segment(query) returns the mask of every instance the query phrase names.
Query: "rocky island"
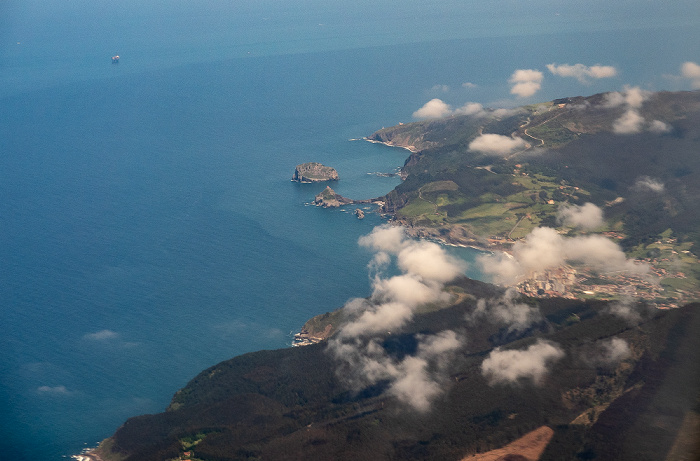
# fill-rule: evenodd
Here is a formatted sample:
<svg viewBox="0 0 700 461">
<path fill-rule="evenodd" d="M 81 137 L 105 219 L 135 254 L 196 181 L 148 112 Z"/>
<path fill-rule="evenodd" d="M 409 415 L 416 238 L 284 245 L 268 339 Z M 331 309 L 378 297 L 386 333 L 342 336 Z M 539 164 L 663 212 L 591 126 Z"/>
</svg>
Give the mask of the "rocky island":
<svg viewBox="0 0 700 461">
<path fill-rule="evenodd" d="M 339 176 L 337 172 L 334 168 L 326 166 L 317 162 L 308 162 L 296 166 L 292 180 L 303 183 L 308 183 L 330 181 L 335 181 L 339 180 Z"/>
<path fill-rule="evenodd" d="M 334 208 L 349 204 L 355 203 L 353 200 L 342 196 L 338 194 L 328 185 L 322 192 L 316 195 L 314 201 L 314 205 L 319 206 L 326 208 Z"/>
</svg>

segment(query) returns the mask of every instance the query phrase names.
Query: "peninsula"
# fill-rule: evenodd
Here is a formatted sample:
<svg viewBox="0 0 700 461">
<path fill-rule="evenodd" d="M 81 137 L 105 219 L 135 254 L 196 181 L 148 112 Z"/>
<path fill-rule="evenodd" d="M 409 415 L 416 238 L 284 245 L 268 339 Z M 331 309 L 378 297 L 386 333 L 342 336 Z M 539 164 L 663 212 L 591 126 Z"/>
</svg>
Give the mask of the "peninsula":
<svg viewBox="0 0 700 461">
<path fill-rule="evenodd" d="M 413 236 L 455 244 L 509 252 L 529 239 L 537 229 L 550 228 L 565 238 L 595 236 L 617 243 L 628 258 L 650 266 L 650 274 L 642 276 L 576 264 L 532 272 L 518 282 L 520 291 L 535 296 L 596 297 L 602 299 L 617 299 L 629 293 L 661 307 L 675 307 L 700 298 L 700 214 L 696 213 L 700 197 L 700 156 L 700 91 L 651 93 L 630 87 L 626 91 L 566 98 L 504 111 L 485 110 L 481 113 L 408 123 L 379 130 L 367 139 L 413 150 L 400 172 L 406 180 L 383 198 L 380 212 L 389 214 Z M 632 108 L 625 101 L 632 96 L 643 102 Z"/>
</svg>

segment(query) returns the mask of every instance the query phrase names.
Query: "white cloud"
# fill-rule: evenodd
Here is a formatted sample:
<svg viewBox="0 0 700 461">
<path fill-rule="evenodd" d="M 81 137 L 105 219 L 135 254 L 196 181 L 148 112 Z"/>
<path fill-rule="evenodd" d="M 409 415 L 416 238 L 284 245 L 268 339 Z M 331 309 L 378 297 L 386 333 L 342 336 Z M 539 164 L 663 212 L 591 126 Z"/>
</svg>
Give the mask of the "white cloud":
<svg viewBox="0 0 700 461">
<path fill-rule="evenodd" d="M 425 279 L 416 274 L 408 273 L 387 278 L 375 277 L 374 284 L 371 300 L 377 303 L 388 303 L 397 302 L 406 305 L 411 308 L 433 301 L 444 301 L 445 295 L 442 291 L 442 284 L 428 279 Z"/>
<path fill-rule="evenodd" d="M 478 85 L 471 82 L 464 82 L 463 84 L 462 82 L 462 87 L 467 88 L 474 88 L 478 87 Z"/>
<path fill-rule="evenodd" d="M 496 109 L 490 114 L 496 118 L 504 118 L 512 116 L 524 112 L 523 108 L 517 107 L 519 108 L 509 108 L 511 109 L 505 108 Z"/>
<path fill-rule="evenodd" d="M 643 90 L 638 87 L 625 86 L 623 92 L 612 92 L 606 94 L 602 106 L 608 108 L 625 107 L 626 111 L 617 119 L 613 123 L 613 132 L 620 134 L 635 134 L 647 130 L 652 133 L 661 134 L 670 132 L 673 128 L 663 121 L 655 120 L 648 122 L 639 112 L 644 103 L 651 96 L 652 92 Z"/>
<path fill-rule="evenodd" d="M 633 134 L 640 133 L 643 129 L 645 120 L 639 113 L 639 112 L 633 109 L 628 109 L 624 114 L 613 123 L 613 132 L 617 134 Z"/>
<path fill-rule="evenodd" d="M 102 341 L 115 339 L 119 336 L 116 332 L 106 329 L 94 333 L 86 334 L 82 337 L 85 339 L 97 341 Z"/>
<path fill-rule="evenodd" d="M 397 368 L 399 372 L 390 387 L 388 392 L 400 400 L 409 404 L 417 410 L 424 412 L 428 410 L 430 406 L 430 401 L 441 392 L 440 385 L 435 381 L 430 378 L 427 372 L 428 362 L 424 359 L 412 356 L 408 356 L 401 362 Z"/>
<path fill-rule="evenodd" d="M 466 269 L 465 263 L 449 255 L 442 247 L 435 243 L 424 241 L 412 241 L 407 245 L 398 253 L 397 262 L 400 269 L 405 272 L 411 274 L 415 274 L 426 280 L 430 280 L 445 283 L 464 273 Z"/>
<path fill-rule="evenodd" d="M 369 233 L 358 240 L 359 245 L 372 249 L 376 253 L 368 266 L 373 275 L 371 297 L 367 300 L 352 299 L 343 309 L 351 320 L 342 327 L 338 334 L 342 338 L 373 335 L 377 333 L 395 330 L 400 328 L 412 319 L 415 309 L 421 305 L 433 302 L 447 302 L 451 298 L 442 290 L 445 283 L 464 273 L 466 269 L 466 263 L 449 255 L 445 250 L 436 243 L 415 240 L 407 238 L 404 228 L 399 226 L 382 225 L 376 227 Z M 386 278 L 381 273 L 391 262 L 391 255 L 395 256 L 401 274 Z"/>
<path fill-rule="evenodd" d="M 383 251 L 379 251 L 379 252 L 375 254 L 368 265 L 370 272 L 370 276 L 373 277 L 377 273 L 383 271 L 391 262 L 391 256 L 387 253 Z"/>
<path fill-rule="evenodd" d="M 596 229 L 602 226 L 604 222 L 603 217 L 603 210 L 592 203 L 588 202 L 581 206 L 566 204 L 562 204 L 557 211 L 557 220 L 564 225 L 570 227 L 575 227 L 588 230 Z"/>
<path fill-rule="evenodd" d="M 650 191 L 658 193 L 664 192 L 665 188 L 664 184 L 660 181 L 652 178 L 648 176 L 642 176 L 636 179 L 633 189 L 640 191 Z"/>
<path fill-rule="evenodd" d="M 454 115 L 467 115 L 479 117 L 484 117 L 490 113 L 480 103 L 468 102 L 458 108 L 454 109 L 448 104 L 438 98 L 434 98 L 428 102 L 419 109 L 413 113 L 413 118 L 418 119 L 433 119 L 442 118 Z"/>
<path fill-rule="evenodd" d="M 336 374 L 353 389 L 360 390 L 379 381 L 389 381 L 387 393 L 417 411 L 424 412 L 429 410 L 431 402 L 445 390 L 447 378 L 444 368 L 456 350 L 462 346 L 463 340 L 453 331 L 447 330 L 434 335 L 419 335 L 417 349 L 415 355 L 409 355 L 400 360 L 390 357 L 379 343 L 372 339 L 364 343 L 358 340 L 342 341 L 336 338 L 329 341 L 328 350 L 340 364 Z"/>
<path fill-rule="evenodd" d="M 483 105 L 479 103 L 469 102 L 459 108 L 455 109 L 453 113 L 457 115 L 485 116 L 489 113 L 484 109 Z"/>
<path fill-rule="evenodd" d="M 435 335 L 424 335 L 420 337 L 421 340 L 418 347 L 418 355 L 425 357 L 441 357 L 448 352 L 458 348 L 462 345 L 463 341 L 454 331 L 446 330 Z"/>
<path fill-rule="evenodd" d="M 619 92 L 608 92 L 604 97 L 602 106 L 608 108 L 613 108 L 622 106 L 626 103 L 624 94 Z"/>
<path fill-rule="evenodd" d="M 627 258 L 619 245 L 603 236 L 599 235 L 592 235 L 588 236 L 581 236 L 570 238 L 564 240 L 564 247 L 565 257 L 567 261 L 577 261 L 601 271 L 606 272 L 620 271 L 642 275 L 648 273 L 649 269 L 648 265 L 644 264 L 637 264 L 632 260 Z"/>
<path fill-rule="evenodd" d="M 541 87 L 541 83 L 544 77 L 543 73 L 537 70 L 529 69 L 517 69 L 511 76 L 508 82 L 513 85 L 511 88 L 511 94 L 517 95 L 518 97 L 523 98 L 529 97 L 535 94 Z"/>
<path fill-rule="evenodd" d="M 354 389 L 358 390 L 382 380 L 390 380 L 387 393 L 419 411 L 427 411 L 432 400 L 442 392 L 442 366 L 450 351 L 459 347 L 463 341 L 450 331 L 431 336 L 420 336 L 416 354 L 399 360 L 390 357 L 373 336 L 398 330 L 413 318 L 416 308 L 427 303 L 444 303 L 450 300 L 450 295 L 443 291 L 444 284 L 463 273 L 466 268 L 465 263 L 452 257 L 441 247 L 435 243 L 408 239 L 402 227 L 383 225 L 373 229 L 371 233 L 360 238 L 358 243 L 376 252 L 369 267 L 374 273 L 372 295 L 367 299 L 352 299 L 342 308 L 348 320 L 328 343 L 328 350 L 338 363 L 336 374 Z M 397 266 L 401 274 L 386 278 L 380 272 L 389 266 L 392 255 L 396 257 Z"/>
<path fill-rule="evenodd" d="M 642 319 L 642 317 L 639 311 L 638 306 L 632 297 L 626 297 L 622 299 L 607 305 L 606 312 L 624 320 L 631 325 L 636 325 L 640 323 Z"/>
<path fill-rule="evenodd" d="M 431 91 L 436 92 L 441 92 L 445 93 L 449 92 L 450 88 L 448 85 L 440 84 L 436 84 L 438 85 L 434 85 L 431 89 Z"/>
<path fill-rule="evenodd" d="M 574 65 L 565 64 L 559 65 L 553 63 L 546 66 L 552 74 L 564 77 L 570 77 L 575 78 L 580 82 L 584 84 L 588 84 L 590 78 L 597 79 L 615 77 L 618 73 L 616 68 L 612 66 L 604 66 L 600 65 L 588 66 L 578 63 Z"/>
<path fill-rule="evenodd" d="M 504 285 L 511 285 L 516 283 L 524 275 L 524 271 L 519 262 L 514 257 L 507 253 L 500 252 L 492 254 L 482 254 L 477 257 L 476 261 L 480 268 L 482 273 L 488 276 L 493 283 Z"/>
<path fill-rule="evenodd" d="M 502 350 L 498 348 L 494 349 L 482 363 L 481 368 L 482 373 L 488 380 L 490 384 L 507 383 L 516 383 L 522 379 L 530 379 L 538 385 L 549 371 L 549 366 L 554 362 L 564 357 L 565 353 L 557 344 L 539 340 L 524 350 Z"/>
<path fill-rule="evenodd" d="M 608 341 L 603 341 L 600 345 L 602 350 L 601 351 L 600 361 L 610 364 L 617 363 L 631 356 L 631 350 L 628 343 L 624 339 L 618 338 L 612 338 Z"/>
<path fill-rule="evenodd" d="M 545 227 L 534 228 L 523 240 L 517 242 L 513 245 L 512 258 L 507 258 L 501 255 L 485 255 L 477 260 L 485 274 L 491 275 L 496 283 L 512 284 L 532 273 L 557 268 L 568 262 L 578 262 L 604 272 L 621 271 L 642 275 L 648 274 L 649 269 L 648 265 L 628 260 L 621 248 L 614 242 L 600 235 L 570 237 L 566 238 L 558 234 L 556 230 Z"/>
<path fill-rule="evenodd" d="M 442 118 L 451 115 L 452 111 L 449 105 L 440 99 L 434 98 L 428 102 L 412 114 L 415 119 L 427 119 Z"/>
<path fill-rule="evenodd" d="M 536 93 L 541 89 L 541 82 L 529 81 L 527 82 L 518 82 L 513 85 L 510 92 L 515 95 L 521 98 L 526 98 L 532 96 Z"/>
<path fill-rule="evenodd" d="M 390 387 L 388 393 L 397 397 L 401 401 L 410 405 L 418 411 L 424 412 L 428 410 L 433 399 L 443 392 L 445 376 L 440 373 L 447 361 L 446 357 L 462 346 L 463 341 L 451 329 L 434 335 L 420 337 L 417 356 L 408 356 L 395 368 L 400 372 Z M 429 372 L 431 365 L 437 368 L 437 372 Z"/>
<path fill-rule="evenodd" d="M 611 92 L 606 94 L 604 99 L 603 106 L 610 108 L 618 107 L 625 105 L 631 109 L 640 109 L 645 101 L 650 97 L 652 93 L 646 90 L 643 90 L 639 87 L 632 87 L 626 84 L 622 92 Z"/>
<path fill-rule="evenodd" d="M 544 270 L 561 266 L 565 261 L 564 238 L 553 229 L 546 227 L 539 227 L 534 229 L 526 236 L 524 240 L 516 242 L 513 246 L 513 255 L 520 265 L 528 272 L 536 271 L 540 272 Z"/>
<path fill-rule="evenodd" d="M 385 332 L 393 330 L 403 326 L 413 317 L 413 309 L 409 306 L 400 302 L 387 302 L 379 305 L 371 306 L 361 314 L 359 318 L 343 326 L 339 334 L 341 338 L 352 337 L 356 337 L 362 335 L 372 335 L 381 332 Z"/>
<path fill-rule="evenodd" d="M 374 250 L 393 254 L 397 254 L 404 246 L 407 239 L 405 229 L 401 226 L 382 225 L 374 227 L 370 233 L 359 238 L 358 242 L 360 246 L 366 247 Z"/>
<path fill-rule="evenodd" d="M 406 236 L 405 229 L 401 226 L 382 225 L 376 227 L 368 234 L 359 238 L 358 242 L 360 246 L 366 247 L 378 252 L 373 261 L 379 258 L 379 266 L 388 263 L 389 254 L 396 255 L 399 268 L 406 274 L 414 274 L 425 280 L 430 280 L 443 283 L 451 280 L 466 270 L 464 262 L 451 256 L 438 244 L 431 242 L 410 239 Z"/>
<path fill-rule="evenodd" d="M 477 306 L 473 312 L 467 316 L 467 320 L 474 320 L 481 317 L 485 317 L 490 321 L 494 323 L 503 324 L 508 326 L 510 331 L 518 331 L 525 330 L 533 324 L 541 320 L 541 314 L 538 308 L 517 301 L 518 293 L 514 288 L 508 288 L 501 298 L 487 300 L 481 299 L 477 302 Z"/>
<path fill-rule="evenodd" d="M 632 355 L 632 351 L 627 341 L 621 338 L 614 337 L 614 338 L 600 340 L 591 345 L 584 347 L 580 355 L 583 360 L 590 365 L 597 366 L 615 366 Z"/>
<path fill-rule="evenodd" d="M 681 67 L 681 75 L 685 78 L 691 80 L 691 87 L 694 89 L 700 89 L 700 65 L 694 62 L 689 61 L 683 63 Z"/>
<path fill-rule="evenodd" d="M 629 107 L 636 109 L 641 108 L 644 102 L 653 94 L 649 91 L 643 90 L 638 87 L 631 87 L 627 86 L 625 89 L 625 101 Z"/>
<path fill-rule="evenodd" d="M 662 121 L 658 120 L 654 120 L 649 123 L 648 130 L 651 132 L 659 134 L 667 133 L 672 131 L 672 127 L 666 123 Z"/>
<path fill-rule="evenodd" d="M 514 138 L 502 135 L 494 134 L 482 134 L 474 139 L 469 145 L 469 150 L 490 155 L 499 155 L 503 156 L 511 154 L 519 150 L 526 148 L 527 144 L 523 139 L 518 137 Z"/>
<path fill-rule="evenodd" d="M 543 78 L 543 73 L 537 70 L 529 69 L 517 69 L 511 76 L 509 80 L 510 83 L 533 81 L 540 82 Z"/>
</svg>

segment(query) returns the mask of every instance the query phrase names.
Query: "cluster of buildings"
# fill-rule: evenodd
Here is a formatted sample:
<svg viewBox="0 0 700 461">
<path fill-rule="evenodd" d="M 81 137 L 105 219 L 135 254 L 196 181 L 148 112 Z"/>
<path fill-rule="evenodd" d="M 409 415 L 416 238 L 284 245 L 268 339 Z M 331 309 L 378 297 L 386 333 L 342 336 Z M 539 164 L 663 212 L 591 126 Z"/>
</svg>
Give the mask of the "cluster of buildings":
<svg viewBox="0 0 700 461">
<path fill-rule="evenodd" d="M 525 295 L 536 297 L 550 297 L 577 298 L 574 294 L 577 278 L 577 270 L 570 266 L 566 265 L 555 269 L 532 273 L 530 278 L 518 284 L 518 290 Z"/>
<path fill-rule="evenodd" d="M 573 299 L 585 297 L 594 297 L 602 299 L 610 299 L 619 298 L 621 294 L 654 303 L 658 308 L 670 308 L 677 307 L 685 302 L 700 299 L 700 288 L 693 291 L 676 290 L 670 295 L 658 281 L 669 278 L 686 278 L 685 273 L 651 265 L 651 273 L 647 275 L 642 275 L 626 272 L 598 273 L 583 267 L 576 268 L 566 265 L 556 269 L 533 273 L 528 279 L 519 283 L 517 287 L 518 291 L 528 296 L 537 297 L 556 297 Z"/>
</svg>

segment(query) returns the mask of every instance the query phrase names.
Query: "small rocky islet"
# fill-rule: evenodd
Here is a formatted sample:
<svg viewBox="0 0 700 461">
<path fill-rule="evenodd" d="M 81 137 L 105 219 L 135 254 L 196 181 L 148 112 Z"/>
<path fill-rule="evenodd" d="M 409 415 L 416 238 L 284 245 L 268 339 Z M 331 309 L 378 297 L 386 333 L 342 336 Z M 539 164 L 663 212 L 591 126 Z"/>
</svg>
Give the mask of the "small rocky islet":
<svg viewBox="0 0 700 461">
<path fill-rule="evenodd" d="M 317 162 L 307 162 L 296 166 L 295 171 L 291 180 L 303 183 L 309 183 L 331 181 L 335 181 L 339 180 L 339 176 L 337 172 L 334 168 L 326 166 Z"/>
</svg>

